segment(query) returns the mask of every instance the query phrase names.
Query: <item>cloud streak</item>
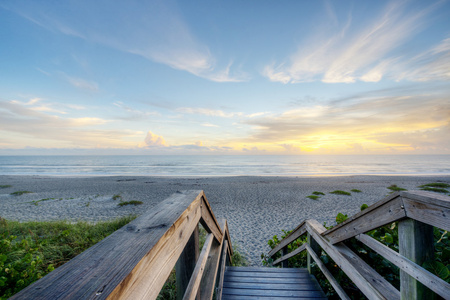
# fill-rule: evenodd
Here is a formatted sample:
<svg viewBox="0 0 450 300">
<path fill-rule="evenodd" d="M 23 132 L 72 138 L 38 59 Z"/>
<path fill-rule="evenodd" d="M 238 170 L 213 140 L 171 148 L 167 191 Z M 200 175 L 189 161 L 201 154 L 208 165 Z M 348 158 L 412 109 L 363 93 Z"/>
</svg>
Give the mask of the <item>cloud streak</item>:
<svg viewBox="0 0 450 300">
<path fill-rule="evenodd" d="M 432 5 L 422 10 L 413 12 L 407 6 L 407 2 L 403 1 L 390 2 L 378 16 L 360 29 L 355 28 L 357 24 L 353 24 L 351 15 L 341 24 L 333 17 L 327 28 L 311 33 L 311 37 L 300 44 L 296 53 L 292 54 L 289 60 L 279 63 L 266 64 L 262 74 L 274 82 L 290 83 L 307 82 L 320 80 L 327 83 L 350 83 L 358 81 L 378 82 L 387 74 L 400 76 L 397 74 L 388 74 L 394 71 L 390 66 L 398 60 L 405 60 L 392 54 L 396 49 L 407 41 L 415 34 L 425 27 L 425 19 L 429 12 L 435 9 L 437 5 Z M 327 6 L 328 14 L 331 14 L 331 8 Z M 418 78 L 413 76 L 408 78 L 416 80 Z"/>
</svg>

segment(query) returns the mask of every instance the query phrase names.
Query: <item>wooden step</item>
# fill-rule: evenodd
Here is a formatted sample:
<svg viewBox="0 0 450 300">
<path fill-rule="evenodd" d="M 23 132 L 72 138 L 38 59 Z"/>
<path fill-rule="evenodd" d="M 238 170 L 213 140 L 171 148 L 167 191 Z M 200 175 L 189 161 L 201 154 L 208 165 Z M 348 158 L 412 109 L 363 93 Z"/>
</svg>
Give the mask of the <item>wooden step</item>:
<svg viewBox="0 0 450 300">
<path fill-rule="evenodd" d="M 310 275 L 306 269 L 281 268 L 247 267 L 227 267 L 225 271 L 224 281 L 222 295 L 223 300 L 245 299 L 254 300 L 259 299 L 263 300 L 274 299 L 286 300 L 291 299 L 312 299 L 316 300 L 323 299 L 327 299 L 325 295 L 314 276 Z"/>
</svg>

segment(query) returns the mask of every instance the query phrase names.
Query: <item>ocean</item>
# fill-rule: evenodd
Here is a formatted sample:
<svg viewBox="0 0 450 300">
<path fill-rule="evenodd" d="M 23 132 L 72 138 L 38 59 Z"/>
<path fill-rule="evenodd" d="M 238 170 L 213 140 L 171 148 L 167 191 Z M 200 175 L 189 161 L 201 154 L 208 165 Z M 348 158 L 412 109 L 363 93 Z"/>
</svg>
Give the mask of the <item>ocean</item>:
<svg viewBox="0 0 450 300">
<path fill-rule="evenodd" d="M 179 177 L 196 176 L 311 176 L 350 175 L 450 175 L 450 155 L 341 155 L 265 156 L 152 156 L 0 156 L 0 175 L 34 175 L 57 176 L 110 176 L 114 175 L 167 176 Z"/>
</svg>

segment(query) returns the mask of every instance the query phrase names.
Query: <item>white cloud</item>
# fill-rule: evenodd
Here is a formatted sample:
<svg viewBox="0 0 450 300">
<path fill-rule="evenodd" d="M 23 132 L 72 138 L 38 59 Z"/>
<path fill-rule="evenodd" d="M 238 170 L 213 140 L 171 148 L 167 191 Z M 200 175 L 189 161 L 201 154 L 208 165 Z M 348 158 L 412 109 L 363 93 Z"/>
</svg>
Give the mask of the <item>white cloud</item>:
<svg viewBox="0 0 450 300">
<path fill-rule="evenodd" d="M 381 80 L 385 74 L 389 72 L 390 64 L 394 58 L 388 56 L 394 50 L 403 44 L 423 27 L 425 17 L 436 5 L 431 6 L 416 12 L 411 12 L 404 1 L 389 2 L 381 14 L 360 29 L 353 25 L 351 15 L 340 27 L 335 18 L 328 24 L 328 28 L 312 32 L 309 38 L 299 45 L 298 51 L 291 56 L 290 60 L 277 64 L 270 64 L 265 67 L 262 73 L 270 80 L 285 83 L 291 83 L 321 80 L 328 83 L 350 83 L 359 80 L 374 82 Z M 331 14 L 330 7 L 326 6 L 327 13 Z"/>
<path fill-rule="evenodd" d="M 92 81 L 88 81 L 81 78 L 72 77 L 67 75 L 65 75 L 66 80 L 72 85 L 77 88 L 84 90 L 91 91 L 95 92 L 99 90 L 98 85 L 98 84 Z"/>
<path fill-rule="evenodd" d="M 221 110 L 216 110 L 205 108 L 196 108 L 186 107 L 182 107 L 176 109 L 177 112 L 187 114 L 195 114 L 209 116 L 213 116 L 220 117 L 229 118 L 242 115 L 242 113 L 236 113 L 230 112 L 232 113 L 227 113 Z"/>
<path fill-rule="evenodd" d="M 140 143 L 139 146 L 141 148 L 167 147 L 168 146 L 163 137 L 155 134 L 150 131 L 148 131 L 143 143 Z"/>
<path fill-rule="evenodd" d="M 214 124 L 208 123 L 205 123 L 201 124 L 202 126 L 207 127 L 219 127 L 219 126 Z"/>
</svg>

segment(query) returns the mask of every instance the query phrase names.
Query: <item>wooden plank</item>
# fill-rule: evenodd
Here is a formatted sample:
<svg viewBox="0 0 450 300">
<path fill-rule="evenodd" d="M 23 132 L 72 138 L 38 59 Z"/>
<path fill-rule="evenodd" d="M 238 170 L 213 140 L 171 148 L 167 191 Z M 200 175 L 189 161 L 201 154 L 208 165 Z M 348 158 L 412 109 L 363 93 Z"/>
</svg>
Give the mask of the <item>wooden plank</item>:
<svg viewBox="0 0 450 300">
<path fill-rule="evenodd" d="M 202 300 L 207 299 L 211 299 L 213 298 L 216 282 L 219 265 L 221 251 L 223 247 L 224 243 L 223 239 L 225 238 L 225 233 L 222 237 L 222 241 L 219 244 L 215 239 L 210 251 L 202 278 L 200 288 L 200 293 L 202 297 Z M 225 232 L 226 226 L 226 219 L 219 219 L 219 225 L 223 232 Z"/>
<path fill-rule="evenodd" d="M 304 284 L 304 283 L 309 281 L 309 277 L 306 276 L 298 278 L 273 278 L 269 277 L 265 278 L 257 277 L 229 277 L 225 276 L 225 282 L 236 282 L 257 283 L 287 283 Z"/>
<path fill-rule="evenodd" d="M 198 226 L 194 230 L 191 237 L 186 245 L 177 262 L 175 268 L 176 279 L 177 297 L 178 300 L 181 300 L 185 292 L 190 280 L 192 274 L 195 268 L 196 262 L 198 258 L 199 254 L 199 235 Z"/>
<path fill-rule="evenodd" d="M 433 227 L 424 223 L 409 219 L 399 222 L 398 234 L 399 238 L 399 254 L 407 258 L 416 264 L 421 265 L 426 261 L 430 261 L 434 260 L 434 244 Z M 401 298 L 410 300 L 421 299 L 434 299 L 435 297 L 434 293 L 419 282 L 413 277 L 409 276 L 407 272 L 400 270 L 400 284 Z"/>
<path fill-rule="evenodd" d="M 268 253 L 268 256 L 271 257 L 276 253 L 281 250 L 286 246 L 288 245 L 297 239 L 301 236 L 306 232 L 306 230 L 305 225 L 304 227 L 305 222 L 303 222 L 298 226 L 286 237 L 274 248 Z"/>
<path fill-rule="evenodd" d="M 302 268 L 286 268 L 266 267 L 227 267 L 228 272 L 229 271 L 246 272 L 262 272 L 267 273 L 271 272 L 278 273 L 303 273 L 307 274 L 308 272 L 306 269 Z"/>
<path fill-rule="evenodd" d="M 311 282 L 303 284 L 281 283 L 255 283 L 233 282 L 225 282 L 224 285 L 225 288 L 234 288 L 245 289 L 276 290 L 290 290 L 294 291 L 299 290 L 321 290 L 319 286 L 315 282 Z"/>
<path fill-rule="evenodd" d="M 189 239 L 201 216 L 200 204 L 202 191 L 186 191 L 176 193 L 141 216 L 49 274 L 15 295 L 12 299 L 55 299 L 59 298 L 72 299 L 106 299 L 109 295 L 111 299 L 141 299 L 145 297 L 152 298 L 156 297 Z"/>
<path fill-rule="evenodd" d="M 223 233 L 215 216 L 206 197 L 203 192 L 202 198 L 201 209 L 201 223 L 202 225 L 208 233 L 213 233 L 214 236 L 219 243 L 221 243 Z"/>
<path fill-rule="evenodd" d="M 331 244 L 335 244 L 360 234 L 377 228 L 384 225 L 388 224 L 406 217 L 406 213 L 403 205 L 402 198 L 396 197 L 380 205 L 376 204 L 376 208 L 369 209 L 370 207 L 352 217 L 345 222 L 338 225 L 322 234 Z"/>
<path fill-rule="evenodd" d="M 222 298 L 222 293 L 224 281 L 226 266 L 227 262 L 228 246 L 228 242 L 226 239 L 223 244 L 222 251 L 221 261 L 220 266 L 220 272 L 218 288 L 217 293 L 217 300 L 221 300 Z"/>
<path fill-rule="evenodd" d="M 282 263 L 281 264 L 282 268 L 289 268 L 289 265 L 288 260 L 282 260 Z M 283 249 L 282 247 L 282 256 L 284 256 L 288 255 L 288 248 L 286 245 Z"/>
<path fill-rule="evenodd" d="M 321 250 L 320 246 L 314 239 L 308 231 L 307 236 L 307 244 L 310 246 L 307 248 L 311 249 L 307 254 L 307 268 L 309 273 L 312 274 L 312 266 L 311 251 L 315 252 L 317 256 L 321 254 Z"/>
<path fill-rule="evenodd" d="M 404 256 L 391 249 L 378 241 L 369 236 L 365 234 L 362 234 L 355 237 L 360 241 L 373 250 L 391 262 L 405 272 L 419 281 L 439 295 L 444 298 L 449 297 L 450 293 L 450 284 L 441 279 L 423 268 L 419 265 L 411 261 Z"/>
<path fill-rule="evenodd" d="M 274 290 L 270 290 L 248 289 L 232 289 L 224 288 L 223 295 L 231 295 L 254 296 L 259 296 L 270 297 L 274 296 L 295 297 L 308 297 L 312 298 L 319 297 L 323 297 L 324 295 L 322 291 L 294 291 Z"/>
<path fill-rule="evenodd" d="M 325 297 L 321 297 L 317 298 L 317 297 L 312 298 L 308 298 L 302 297 L 301 298 L 297 297 L 282 297 L 272 296 L 268 297 L 262 296 L 251 296 L 245 295 L 247 296 L 233 295 L 225 295 L 223 299 L 224 300 L 300 300 L 298 299 L 305 300 L 329 300 Z"/>
<path fill-rule="evenodd" d="M 306 249 L 306 243 L 305 243 L 298 248 L 288 254 L 283 256 L 272 263 L 272 265 L 276 265 L 281 262 L 286 260 L 300 253 Z"/>
<path fill-rule="evenodd" d="M 311 275 L 308 273 L 276 273 L 256 272 L 245 272 L 231 271 L 227 271 L 227 276 L 231 277 L 229 278 L 236 277 L 245 277 L 274 278 L 303 278 L 308 277 Z"/>
<path fill-rule="evenodd" d="M 419 201 L 423 203 L 436 205 L 445 208 L 450 208 L 450 197 L 446 195 L 433 192 L 419 190 L 415 190 L 413 191 L 403 191 L 399 193 L 401 197 Z"/>
<path fill-rule="evenodd" d="M 435 204 L 430 201 L 428 203 L 413 199 L 407 198 L 403 198 L 403 201 L 407 217 L 445 230 L 450 231 L 450 208 Z"/>
<path fill-rule="evenodd" d="M 326 268 L 325 264 L 321 261 L 319 257 L 313 249 L 307 244 L 305 244 L 308 251 L 320 269 L 334 289 L 337 293 L 341 299 L 350 299 L 348 296 L 333 276 L 330 271 Z"/>
<path fill-rule="evenodd" d="M 400 299 L 400 293 L 388 282 L 380 275 L 376 272 L 358 256 L 349 249 L 348 247 L 341 243 L 334 245 L 330 244 L 321 234 L 326 231 L 323 226 L 315 220 L 309 220 L 306 222 L 307 230 L 319 244 L 322 248 L 358 287 L 369 299 Z"/>
<path fill-rule="evenodd" d="M 227 221 L 226 222 L 226 226 L 224 231 L 225 239 L 226 240 L 228 241 L 228 253 L 229 253 L 228 257 L 230 260 L 230 264 L 232 264 L 233 249 L 232 248 L 232 240 L 229 231 L 229 229 Z"/>
<path fill-rule="evenodd" d="M 188 286 L 184 295 L 183 300 L 192 300 L 196 298 L 197 292 L 199 288 L 201 280 L 205 267 L 214 239 L 214 235 L 211 233 L 207 235 L 206 239 L 195 268 Z M 202 295 L 199 296 L 203 297 Z"/>
</svg>

